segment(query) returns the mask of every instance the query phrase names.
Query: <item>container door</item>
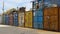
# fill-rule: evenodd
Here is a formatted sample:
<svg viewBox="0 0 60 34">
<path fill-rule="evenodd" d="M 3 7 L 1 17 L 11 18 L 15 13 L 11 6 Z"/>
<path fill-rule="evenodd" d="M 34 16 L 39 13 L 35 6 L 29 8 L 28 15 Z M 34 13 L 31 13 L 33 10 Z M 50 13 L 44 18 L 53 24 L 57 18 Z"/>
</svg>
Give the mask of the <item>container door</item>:
<svg viewBox="0 0 60 34">
<path fill-rule="evenodd" d="M 51 12 L 50 10 L 50 23 L 51 21 L 50 26 L 50 30 L 54 31 L 58 31 L 58 8 L 56 7 L 54 8 L 50 8 Z"/>
<path fill-rule="evenodd" d="M 48 22 L 49 19 L 49 24 L 46 25 L 49 25 L 49 30 L 52 30 L 52 31 L 54 30 L 54 31 L 58 31 L 58 8 L 55 7 L 54 8 L 48 8 L 47 10 L 46 8 L 44 10 L 46 10 L 44 11 L 44 14 L 46 14 L 46 15 L 44 15 L 44 22 L 47 21 Z M 46 26 L 45 26 L 46 24 L 44 23 L 44 29 Z M 46 12 L 50 15 L 47 15 Z M 45 11 L 46 11 L 46 12 Z M 47 11 L 48 11 L 48 12 Z"/>
<path fill-rule="evenodd" d="M 44 28 L 45 30 L 49 30 L 50 22 L 50 15 L 49 8 L 44 8 Z"/>
<path fill-rule="evenodd" d="M 5 15 L 5 24 L 8 25 L 9 23 L 9 19 L 8 15 Z"/>
<path fill-rule="evenodd" d="M 34 19 L 33 28 L 38 28 L 37 23 L 37 17 L 35 15 L 34 17 L 33 21 Z"/>
<path fill-rule="evenodd" d="M 18 14 L 16 13 L 14 13 L 14 25 L 17 26 L 18 26 Z"/>
<path fill-rule="evenodd" d="M 28 18 L 29 22 L 28 20 L 29 25 L 28 23 L 29 27 L 32 27 L 32 12 L 31 10 L 28 14 Z"/>
<path fill-rule="evenodd" d="M 28 12 L 25 12 L 25 27 L 28 27 Z"/>
<path fill-rule="evenodd" d="M 37 23 L 37 28 L 42 29 L 43 29 L 43 9 L 40 9 L 34 12 L 34 23 Z"/>
<path fill-rule="evenodd" d="M 13 15 L 11 13 L 9 16 L 9 24 L 12 25 L 13 25 Z"/>
<path fill-rule="evenodd" d="M 24 13 L 19 13 L 19 26 L 24 26 Z"/>
</svg>

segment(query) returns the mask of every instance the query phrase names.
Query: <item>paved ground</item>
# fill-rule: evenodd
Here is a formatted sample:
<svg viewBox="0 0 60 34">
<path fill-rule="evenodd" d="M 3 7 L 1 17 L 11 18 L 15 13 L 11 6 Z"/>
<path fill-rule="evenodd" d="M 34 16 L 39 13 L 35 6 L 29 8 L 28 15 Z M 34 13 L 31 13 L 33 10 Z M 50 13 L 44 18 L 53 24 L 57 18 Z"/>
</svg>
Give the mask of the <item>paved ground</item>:
<svg viewBox="0 0 60 34">
<path fill-rule="evenodd" d="M 34 29 L 24 28 L 11 26 L 5 25 L 0 25 L 0 34 L 60 34 L 59 32 L 54 32 L 41 30 Z"/>
</svg>

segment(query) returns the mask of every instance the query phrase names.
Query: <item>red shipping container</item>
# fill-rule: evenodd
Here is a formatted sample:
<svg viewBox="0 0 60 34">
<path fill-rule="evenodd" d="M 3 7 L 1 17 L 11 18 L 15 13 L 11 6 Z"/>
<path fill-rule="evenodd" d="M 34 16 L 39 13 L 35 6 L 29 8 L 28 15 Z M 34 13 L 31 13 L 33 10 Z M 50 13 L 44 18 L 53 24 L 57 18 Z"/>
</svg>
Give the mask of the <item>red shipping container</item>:
<svg viewBox="0 0 60 34">
<path fill-rule="evenodd" d="M 9 24 L 12 25 L 13 25 L 13 14 L 9 14 Z"/>
</svg>

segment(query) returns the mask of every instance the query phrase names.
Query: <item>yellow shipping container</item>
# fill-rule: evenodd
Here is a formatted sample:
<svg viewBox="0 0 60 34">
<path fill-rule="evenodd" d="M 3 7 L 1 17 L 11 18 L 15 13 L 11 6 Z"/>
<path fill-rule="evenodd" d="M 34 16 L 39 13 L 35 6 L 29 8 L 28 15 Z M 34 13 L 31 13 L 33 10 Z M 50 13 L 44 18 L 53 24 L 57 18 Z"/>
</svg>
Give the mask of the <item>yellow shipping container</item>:
<svg viewBox="0 0 60 34">
<path fill-rule="evenodd" d="M 19 26 L 24 27 L 24 11 L 23 13 L 19 13 L 18 16 L 18 20 Z"/>
<path fill-rule="evenodd" d="M 32 11 L 28 11 L 26 12 L 25 13 L 25 27 L 32 27 Z"/>
</svg>

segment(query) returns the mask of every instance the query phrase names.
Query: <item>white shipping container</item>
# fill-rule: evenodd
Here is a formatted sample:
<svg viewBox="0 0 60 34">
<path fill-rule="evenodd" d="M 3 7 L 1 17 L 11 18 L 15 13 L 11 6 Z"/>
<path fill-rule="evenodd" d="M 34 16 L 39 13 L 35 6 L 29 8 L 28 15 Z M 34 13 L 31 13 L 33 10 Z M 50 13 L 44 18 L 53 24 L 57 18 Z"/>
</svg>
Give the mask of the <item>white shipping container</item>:
<svg viewBox="0 0 60 34">
<path fill-rule="evenodd" d="M 24 13 L 19 13 L 18 19 L 19 19 L 18 23 L 19 21 L 19 26 L 24 26 Z"/>
</svg>

